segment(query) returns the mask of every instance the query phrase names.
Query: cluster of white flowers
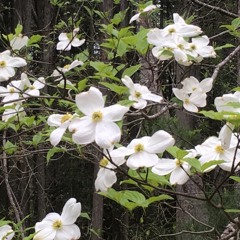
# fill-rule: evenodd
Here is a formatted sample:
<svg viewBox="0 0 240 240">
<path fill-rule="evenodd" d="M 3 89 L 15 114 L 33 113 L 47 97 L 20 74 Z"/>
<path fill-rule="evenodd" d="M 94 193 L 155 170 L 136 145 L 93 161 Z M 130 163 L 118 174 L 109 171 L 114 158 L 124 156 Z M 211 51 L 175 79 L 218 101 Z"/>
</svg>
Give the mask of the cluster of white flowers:
<svg viewBox="0 0 240 240">
<path fill-rule="evenodd" d="M 40 93 L 39 89 L 42 89 L 45 85 L 45 78 L 41 77 L 31 82 L 28 77 L 25 73 L 21 73 L 21 80 L 14 80 L 9 83 L 6 87 L 0 86 L 0 97 L 3 97 L 2 102 L 5 103 L 4 106 L 6 108 L 2 116 L 2 121 L 6 121 L 10 118 L 18 114 L 24 114 L 24 110 L 22 106 L 23 101 L 27 98 L 31 96 L 32 96 L 36 97 L 40 95 Z"/>
<path fill-rule="evenodd" d="M 198 112 L 198 107 L 202 107 L 206 106 L 206 100 L 207 96 L 206 93 L 210 91 L 212 88 L 213 79 L 211 78 L 207 78 L 199 82 L 195 77 L 191 76 L 192 77 L 186 78 L 181 82 L 181 83 L 183 87 L 181 89 L 175 88 L 172 89 L 176 97 L 182 101 L 183 101 L 183 107 L 187 110 L 191 112 Z"/>
<path fill-rule="evenodd" d="M 150 30 L 147 36 L 147 39 L 149 43 L 154 45 L 154 48 L 152 50 L 153 55 L 160 60 L 168 60 L 174 57 L 174 58 L 179 64 L 187 66 L 191 65 L 193 62 L 201 62 L 204 58 L 211 57 L 215 57 L 216 54 L 212 46 L 209 46 L 209 39 L 206 35 L 202 36 L 198 36 L 203 32 L 198 26 L 187 24 L 182 17 L 181 17 L 176 13 L 174 13 L 173 16 L 174 23 L 167 26 L 163 29 L 153 28 L 155 29 Z"/>
</svg>

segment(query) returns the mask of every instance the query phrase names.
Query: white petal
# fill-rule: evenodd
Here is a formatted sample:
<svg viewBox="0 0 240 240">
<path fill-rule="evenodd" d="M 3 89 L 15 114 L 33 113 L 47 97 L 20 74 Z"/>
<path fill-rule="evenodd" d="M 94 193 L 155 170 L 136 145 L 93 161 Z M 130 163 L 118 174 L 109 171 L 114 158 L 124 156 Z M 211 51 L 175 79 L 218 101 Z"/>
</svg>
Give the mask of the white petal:
<svg viewBox="0 0 240 240">
<path fill-rule="evenodd" d="M 159 160 L 158 156 L 155 154 L 148 153 L 143 151 L 143 152 L 136 153 L 130 156 L 127 161 L 127 166 L 132 169 L 135 170 L 139 168 L 140 167 L 151 167 L 157 164 Z"/>
<path fill-rule="evenodd" d="M 154 173 L 161 176 L 166 175 L 172 172 L 176 167 L 176 165 L 175 160 L 171 159 L 160 159 L 158 163 L 154 166 L 153 165 L 152 172 Z"/>
<path fill-rule="evenodd" d="M 69 128 L 70 131 L 73 132 L 72 137 L 73 141 L 78 144 L 88 144 L 94 142 L 95 136 L 95 132 L 96 124 L 92 122 L 90 118 L 88 117 L 83 117 L 80 119 L 75 119 L 70 123 Z"/>
<path fill-rule="evenodd" d="M 62 137 L 64 134 L 66 130 L 67 126 L 63 126 L 63 125 L 58 128 L 52 131 L 50 135 L 50 143 L 54 146 L 55 146 L 61 141 Z"/>
<path fill-rule="evenodd" d="M 189 178 L 189 177 L 185 171 L 180 167 L 177 167 L 171 174 L 170 178 L 170 182 L 172 185 L 177 184 L 181 185 L 187 182 Z"/>
<path fill-rule="evenodd" d="M 128 88 L 132 91 L 134 92 L 135 90 L 134 84 L 132 80 L 129 76 L 125 75 L 121 80 L 127 88 Z"/>
<path fill-rule="evenodd" d="M 96 124 L 95 140 L 98 145 L 103 148 L 109 148 L 116 143 L 120 141 L 121 135 L 121 131 L 117 124 L 116 124 L 112 122 L 107 122 L 103 121 Z"/>
<path fill-rule="evenodd" d="M 160 130 L 155 133 L 154 133 L 150 139 L 146 145 L 145 143 L 145 150 L 151 153 L 160 153 L 164 152 L 167 148 L 174 145 L 175 141 L 173 137 L 170 134 L 163 130 Z"/>
<path fill-rule="evenodd" d="M 72 239 L 76 240 L 80 238 L 81 234 L 80 235 L 80 230 L 78 226 L 74 224 L 70 225 L 66 225 L 62 226 L 62 228 L 58 230 L 54 239 L 55 240 L 72 240 Z"/>
<path fill-rule="evenodd" d="M 129 23 L 130 24 L 134 21 L 138 20 L 140 16 L 140 13 L 135 14 L 130 20 Z"/>
<path fill-rule="evenodd" d="M 65 204 L 63 208 L 62 215 L 61 213 L 61 218 L 65 226 L 66 225 L 70 225 L 74 223 L 80 215 L 81 211 L 81 204 L 80 202 L 76 202 L 76 199 L 74 198 L 70 198 Z"/>
<path fill-rule="evenodd" d="M 104 100 L 102 94 L 97 88 L 93 87 L 92 86 L 89 90 L 89 91 L 81 93 L 77 95 L 76 96 L 76 102 L 77 106 L 81 112 L 82 112 L 86 115 L 91 116 L 93 112 L 101 110 L 104 106 Z"/>
<path fill-rule="evenodd" d="M 48 125 L 51 126 L 60 126 L 61 124 L 61 120 L 63 116 L 62 114 L 53 114 L 49 116 L 47 122 Z"/>
<path fill-rule="evenodd" d="M 106 106 L 103 110 L 102 108 L 102 112 L 103 114 L 104 120 L 109 121 L 118 121 L 122 120 L 124 115 L 129 109 L 128 107 L 117 104 L 107 107 Z"/>
<path fill-rule="evenodd" d="M 85 39 L 79 40 L 78 38 L 74 38 L 72 42 L 71 43 L 72 46 L 77 47 L 78 47 L 84 44 L 85 43 Z"/>
</svg>

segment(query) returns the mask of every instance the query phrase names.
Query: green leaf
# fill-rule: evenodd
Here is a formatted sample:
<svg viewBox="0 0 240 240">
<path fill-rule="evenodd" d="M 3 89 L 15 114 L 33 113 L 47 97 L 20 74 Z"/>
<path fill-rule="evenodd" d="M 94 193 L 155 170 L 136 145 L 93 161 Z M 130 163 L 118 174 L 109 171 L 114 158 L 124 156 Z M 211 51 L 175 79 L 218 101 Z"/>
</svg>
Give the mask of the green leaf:
<svg viewBox="0 0 240 240">
<path fill-rule="evenodd" d="M 171 154 L 174 158 L 181 160 L 184 156 L 188 154 L 188 152 L 184 150 L 182 150 L 176 146 L 172 146 L 168 148 L 167 147 L 166 151 Z"/>
<path fill-rule="evenodd" d="M 22 31 L 23 29 L 23 26 L 21 24 L 17 24 L 16 28 L 15 29 L 15 33 L 17 37 Z"/>
<path fill-rule="evenodd" d="M 5 152 L 9 155 L 11 155 L 15 153 L 16 152 L 18 147 L 14 144 L 9 141 L 8 141 L 4 144 L 3 148 Z"/>
<path fill-rule="evenodd" d="M 89 213 L 83 213 L 83 212 L 79 215 L 83 218 L 87 218 L 85 219 L 91 220 L 91 219 L 88 214 Z"/>
<path fill-rule="evenodd" d="M 32 233 L 34 234 L 30 234 L 29 236 L 23 238 L 23 240 L 32 240 L 33 238 L 36 234 L 37 233 Z"/>
<path fill-rule="evenodd" d="M 225 48 L 231 48 L 235 46 L 231 44 L 224 44 L 224 45 L 217 47 L 214 49 L 216 51 L 221 50 Z"/>
<path fill-rule="evenodd" d="M 81 91 L 85 90 L 85 89 L 87 86 L 88 79 L 85 78 L 85 79 L 79 81 L 78 84 L 78 89 L 81 93 Z"/>
<path fill-rule="evenodd" d="M 234 179 L 233 180 L 240 183 L 240 177 L 235 176 L 231 176 L 230 179 Z"/>
<path fill-rule="evenodd" d="M 181 160 L 188 163 L 197 170 L 201 172 L 202 171 L 202 167 L 201 164 L 198 159 L 194 158 L 185 158 Z"/>
<path fill-rule="evenodd" d="M 235 19 L 231 22 L 231 24 L 234 28 L 236 30 L 240 25 L 240 17 L 239 17 Z"/>
<path fill-rule="evenodd" d="M 127 51 L 128 45 L 125 43 L 120 39 L 117 46 L 117 55 L 121 57 L 125 54 L 127 53 Z"/>
<path fill-rule="evenodd" d="M 144 202 L 144 205 L 147 207 L 152 203 L 159 201 L 168 200 L 172 200 L 174 199 L 170 196 L 165 194 L 162 194 L 162 195 L 151 197 Z"/>
<path fill-rule="evenodd" d="M 34 135 L 32 139 L 32 143 L 35 147 L 36 146 L 41 142 L 42 138 L 42 137 L 39 133 L 35 135 Z"/>
<path fill-rule="evenodd" d="M 209 118 L 216 120 L 224 120 L 224 116 L 223 112 L 215 112 L 211 110 L 212 111 L 202 111 L 198 112 Z"/>
<path fill-rule="evenodd" d="M 49 162 L 49 160 L 53 157 L 55 153 L 64 152 L 67 150 L 64 148 L 54 147 L 48 151 L 47 155 L 46 159 L 47 157 L 47 162 Z"/>
<path fill-rule="evenodd" d="M 130 77 L 141 68 L 141 64 L 137 64 L 139 65 L 132 66 L 128 68 L 125 69 L 122 75 L 122 77 L 129 76 Z"/>
<path fill-rule="evenodd" d="M 126 87 L 120 86 L 116 84 L 112 83 L 103 82 L 99 82 L 100 84 L 108 88 L 114 92 L 115 92 L 120 95 L 124 94 L 128 92 L 128 88 Z"/>
<path fill-rule="evenodd" d="M 240 209 L 226 209 L 223 211 L 230 213 L 239 213 L 240 211 Z"/>
<path fill-rule="evenodd" d="M 223 160 L 213 160 L 208 162 L 207 162 L 203 164 L 201 168 L 202 172 L 203 172 L 210 167 L 216 165 L 226 162 Z"/>
<path fill-rule="evenodd" d="M 36 34 L 38 35 L 32 35 L 29 40 L 27 46 L 30 46 L 35 44 L 41 41 L 41 40 L 43 36 Z"/>
</svg>

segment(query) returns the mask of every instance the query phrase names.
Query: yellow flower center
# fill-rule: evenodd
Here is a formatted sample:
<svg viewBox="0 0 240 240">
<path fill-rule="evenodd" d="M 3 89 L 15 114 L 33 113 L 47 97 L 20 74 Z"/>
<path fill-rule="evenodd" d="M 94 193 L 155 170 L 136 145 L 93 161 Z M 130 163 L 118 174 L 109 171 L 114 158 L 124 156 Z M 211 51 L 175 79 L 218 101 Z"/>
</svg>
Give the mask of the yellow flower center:
<svg viewBox="0 0 240 240">
<path fill-rule="evenodd" d="M 74 39 L 73 38 L 73 34 L 71 33 L 67 33 L 67 38 L 70 40 Z"/>
<path fill-rule="evenodd" d="M 182 50 L 184 50 L 184 46 L 182 44 L 178 44 L 177 47 Z"/>
<path fill-rule="evenodd" d="M 15 88 L 11 87 L 9 89 L 9 93 L 15 93 Z"/>
<path fill-rule="evenodd" d="M 142 94 L 139 92 L 135 91 L 135 96 L 136 98 L 140 98 Z"/>
<path fill-rule="evenodd" d="M 63 67 L 65 69 L 69 69 L 70 65 L 71 64 L 68 64 Z"/>
<path fill-rule="evenodd" d="M 187 104 L 191 103 L 190 102 L 188 98 L 186 98 L 185 100 L 184 98 L 184 103 Z"/>
<path fill-rule="evenodd" d="M 142 152 L 144 150 L 144 146 L 140 143 L 138 144 L 134 147 L 135 152 L 137 153 L 138 152 Z"/>
<path fill-rule="evenodd" d="M 101 167 L 106 167 L 108 165 L 109 161 L 108 159 L 104 157 L 104 158 L 100 160 L 99 165 Z"/>
<path fill-rule="evenodd" d="M 4 61 L 0 61 L 0 68 L 2 68 L 6 67 L 6 62 Z"/>
<path fill-rule="evenodd" d="M 177 31 L 173 28 L 171 28 L 167 31 L 171 34 L 175 32 Z"/>
<path fill-rule="evenodd" d="M 60 121 L 61 123 L 62 124 L 67 121 L 72 119 L 73 115 L 68 113 L 62 116 Z"/>
<path fill-rule="evenodd" d="M 98 122 L 102 120 L 103 116 L 102 112 L 98 111 L 96 113 L 95 111 L 92 115 L 92 119 L 94 122 Z"/>
<path fill-rule="evenodd" d="M 224 152 L 224 148 L 220 145 L 219 145 L 215 147 L 215 151 L 220 154 L 223 154 Z"/>
<path fill-rule="evenodd" d="M 34 90 L 35 88 L 32 84 L 31 86 L 30 84 L 29 89 Z"/>
<path fill-rule="evenodd" d="M 190 48 L 192 50 L 196 50 L 196 45 L 192 44 Z"/>
<path fill-rule="evenodd" d="M 177 159 L 175 159 L 175 163 L 177 167 L 181 166 L 181 160 Z"/>
<path fill-rule="evenodd" d="M 62 228 L 62 224 L 61 220 L 57 220 L 53 222 L 52 226 L 54 230 L 58 230 Z"/>
</svg>

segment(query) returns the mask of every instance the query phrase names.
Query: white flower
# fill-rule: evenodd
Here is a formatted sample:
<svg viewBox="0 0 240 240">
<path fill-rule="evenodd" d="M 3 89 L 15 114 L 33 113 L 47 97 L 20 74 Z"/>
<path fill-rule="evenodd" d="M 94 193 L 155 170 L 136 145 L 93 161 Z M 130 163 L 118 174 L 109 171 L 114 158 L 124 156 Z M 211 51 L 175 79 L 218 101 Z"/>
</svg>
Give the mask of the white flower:
<svg viewBox="0 0 240 240">
<path fill-rule="evenodd" d="M 180 185 L 186 183 L 189 178 L 190 170 L 191 166 L 188 163 L 178 159 L 171 159 L 161 158 L 158 163 L 154 166 L 153 165 L 152 172 L 154 173 L 161 176 L 171 173 L 170 178 L 169 180 L 171 185 L 179 184 Z"/>
<path fill-rule="evenodd" d="M 114 162 L 112 163 L 105 157 L 104 156 L 102 160 L 100 160 L 99 164 L 100 168 L 95 181 L 95 187 L 96 191 L 101 190 L 99 191 L 106 192 L 117 180 L 116 174 L 114 170 L 115 168 L 116 170 L 116 165 L 118 166 L 122 165 L 126 161 L 124 157 L 113 157 L 112 154 L 115 150 L 109 150 L 109 155 L 111 156 L 108 156 L 108 154 L 105 150 L 104 152 L 106 156 L 110 157 L 110 159 Z"/>
<path fill-rule="evenodd" d="M 79 28 L 75 28 L 72 33 L 61 33 L 58 38 L 59 40 L 58 44 L 57 45 L 57 50 L 62 50 L 67 51 L 71 50 L 71 47 L 78 47 L 85 43 L 85 39 L 79 40 L 76 36 L 79 30 Z"/>
<path fill-rule="evenodd" d="M 15 75 L 15 70 L 14 68 L 18 67 L 22 67 L 27 65 L 27 62 L 23 59 L 19 57 L 14 57 L 10 56 L 10 52 L 11 51 L 7 50 L 1 53 L 0 54 L 0 82 L 3 81 L 7 81 L 7 80 Z"/>
<path fill-rule="evenodd" d="M 19 118 L 25 115 L 25 112 L 23 107 L 22 106 L 22 102 L 20 101 L 12 103 L 8 104 L 5 104 L 4 107 L 6 107 L 6 108 L 2 115 L 2 121 L 5 121 L 6 122 L 11 118 L 15 116 L 19 116 L 17 117 Z"/>
<path fill-rule="evenodd" d="M 214 79 L 210 78 L 203 79 L 200 83 L 195 77 L 191 76 L 189 78 L 185 78 L 181 83 L 183 86 L 182 90 L 188 94 L 190 94 L 197 90 L 199 90 L 205 93 L 209 92 L 212 88 L 213 80 Z"/>
<path fill-rule="evenodd" d="M 152 10 L 158 8 L 154 5 L 152 4 L 146 7 L 138 13 L 133 16 L 130 20 L 129 22 L 130 24 L 134 21 L 139 21 L 140 15 L 143 13 L 148 12 Z"/>
<path fill-rule="evenodd" d="M 36 234 L 33 239 L 36 240 L 75 240 L 79 239 L 81 235 L 79 227 L 75 224 L 74 223 L 80 215 L 81 211 L 81 205 L 79 202 L 77 203 L 75 198 L 70 198 L 65 204 L 63 208 L 62 214 L 60 215 L 57 213 L 51 213 L 47 214 L 45 218 L 40 222 L 37 222 L 35 226 L 35 230 Z"/>
<path fill-rule="evenodd" d="M 2 101 L 3 102 L 7 102 L 17 100 L 20 98 L 20 94 L 23 90 L 24 84 L 21 80 L 13 80 L 15 81 L 10 81 L 12 82 L 5 87 L 1 87 L 0 85 L 0 97 L 4 97 Z"/>
<path fill-rule="evenodd" d="M 78 66 L 84 65 L 83 64 L 83 62 L 78 60 L 74 60 L 71 64 L 68 64 L 61 68 L 62 67 L 57 67 L 57 70 L 55 69 L 52 74 L 51 76 L 56 77 L 61 77 L 55 80 L 57 81 L 62 80 L 63 78 L 61 73 L 65 73 L 69 71 Z"/>
<path fill-rule="evenodd" d="M 23 96 L 23 97 L 36 96 L 40 96 L 40 91 L 38 90 L 44 88 L 45 84 L 45 79 L 42 77 L 40 77 L 36 80 L 35 80 L 33 84 L 32 84 L 28 78 L 28 76 L 24 73 L 21 74 L 21 79 L 24 83 L 27 88 L 24 93 Z"/>
<path fill-rule="evenodd" d="M 3 240 L 10 240 L 14 237 L 14 233 L 11 226 L 9 225 L 4 225 L 0 227 L 0 239 Z"/>
<path fill-rule="evenodd" d="M 63 135 L 66 131 L 70 124 L 74 115 L 67 113 L 65 114 L 53 114 L 49 116 L 47 122 L 49 126 L 54 126 L 58 127 L 58 128 L 52 131 L 50 135 L 50 141 L 53 146 L 56 146 L 61 140 Z"/>
<path fill-rule="evenodd" d="M 151 137 L 147 136 L 137 139 L 132 140 L 128 146 L 126 147 L 121 147 L 115 150 L 111 155 L 114 157 L 130 156 L 129 157 L 127 161 L 127 166 L 132 169 L 137 169 L 141 167 L 151 167 L 157 164 L 159 159 L 157 155 L 157 153 L 163 153 L 168 147 L 172 146 L 176 142 L 175 141 L 171 135 L 166 132 L 162 130 L 160 130 L 153 134 Z"/>
<path fill-rule="evenodd" d="M 175 96 L 182 101 L 183 101 L 183 107 L 187 110 L 191 112 L 198 112 L 198 107 L 202 107 L 206 106 L 206 97 L 207 97 L 206 93 L 202 92 L 201 90 L 197 90 L 193 91 L 190 95 L 185 92 L 184 89 L 180 89 L 174 88 L 172 89 Z"/>
<path fill-rule="evenodd" d="M 240 153 L 238 150 L 236 153 L 236 148 L 238 144 L 238 140 L 235 134 L 232 133 L 232 125 L 227 124 L 222 128 L 220 132 L 218 137 L 213 136 L 209 138 L 200 145 L 197 145 L 195 148 L 198 153 L 201 157 L 200 156 L 199 161 L 203 164 L 213 160 L 224 160 L 225 162 L 218 165 L 224 170 L 229 171 L 231 171 L 232 166 L 234 158 L 235 158 L 234 167 L 236 167 L 240 160 Z M 205 170 L 205 171 L 209 171 L 216 167 L 216 165 L 213 165 Z"/>
<path fill-rule="evenodd" d="M 25 46 L 27 46 L 27 45 L 29 38 L 26 36 L 24 36 L 20 33 L 19 35 L 14 37 L 10 42 L 10 46 L 11 46 L 13 50 L 19 50 Z"/>
<path fill-rule="evenodd" d="M 209 42 L 209 38 L 205 35 L 200 37 L 194 38 L 192 38 L 192 43 L 189 44 L 189 50 L 188 54 L 194 58 L 198 58 L 200 56 L 201 60 L 203 58 L 211 57 L 215 58 L 216 56 L 216 54 L 213 47 L 212 46 L 208 46 Z M 198 61 L 200 62 L 199 59 Z"/>
<path fill-rule="evenodd" d="M 128 111 L 128 107 L 122 106 L 118 104 L 113 105 L 108 107 L 104 107 L 104 99 L 101 92 L 95 87 L 91 87 L 88 92 L 79 93 L 76 97 L 76 103 L 79 110 L 86 116 L 79 118 L 75 118 L 69 126 L 69 131 L 73 132 L 72 137 L 73 141 L 78 144 L 87 144 L 91 143 L 95 141 L 99 146 L 103 148 L 107 148 L 111 147 L 114 143 L 119 142 L 121 137 L 121 131 L 119 127 L 115 122 L 123 119 L 123 115 Z"/>
<path fill-rule="evenodd" d="M 178 36 L 185 37 L 194 37 L 202 33 L 202 31 L 198 26 L 187 24 L 183 18 L 178 15 L 180 14 L 174 13 L 173 16 L 174 24 L 171 24 L 167 26 L 163 29 L 163 36 L 165 36 L 177 34 Z"/>
<path fill-rule="evenodd" d="M 131 78 L 127 76 L 123 76 L 125 77 L 121 79 L 124 84 L 129 88 L 129 94 L 130 92 L 129 100 L 135 101 L 137 102 L 133 104 L 133 107 L 137 109 L 141 109 L 145 108 L 147 104 L 147 100 L 148 100 L 160 103 L 160 102 L 163 98 L 162 97 L 155 94 L 152 94 L 146 86 L 143 86 L 139 84 L 134 84 Z"/>
<path fill-rule="evenodd" d="M 225 94 L 221 97 L 216 97 L 214 103 L 218 112 L 226 111 L 227 112 L 231 112 L 240 113 L 240 107 L 236 107 L 228 105 L 228 104 L 233 103 L 240 103 L 240 92 L 236 91 L 238 92 L 236 92 L 232 94 Z"/>
</svg>

